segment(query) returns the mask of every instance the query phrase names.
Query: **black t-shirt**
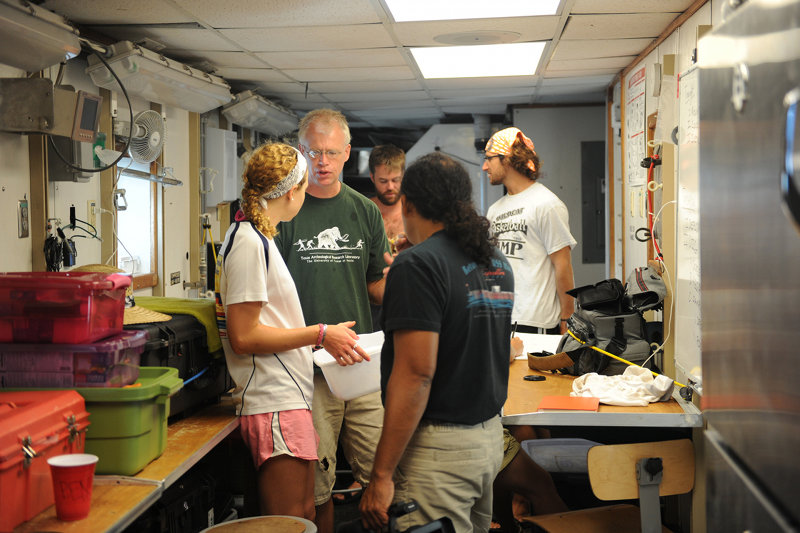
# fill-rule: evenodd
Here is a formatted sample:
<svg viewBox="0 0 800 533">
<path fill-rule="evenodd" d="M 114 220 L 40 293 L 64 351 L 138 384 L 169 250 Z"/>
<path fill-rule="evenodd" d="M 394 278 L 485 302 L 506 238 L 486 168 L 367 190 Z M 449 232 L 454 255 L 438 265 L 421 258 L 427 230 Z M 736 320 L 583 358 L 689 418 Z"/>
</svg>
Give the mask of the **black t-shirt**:
<svg viewBox="0 0 800 533">
<path fill-rule="evenodd" d="M 384 396 L 395 356 L 392 332 L 399 330 L 419 330 L 439 333 L 437 364 L 426 409 L 422 418 L 445 422 L 473 425 L 499 414 L 507 396 L 510 344 L 510 320 L 513 303 L 514 286 L 512 269 L 501 252 L 497 249 L 490 269 L 482 267 L 461 251 L 453 240 L 441 231 L 397 256 L 388 274 L 383 304 L 382 327 L 387 336 L 381 354 L 381 383 Z"/>
</svg>

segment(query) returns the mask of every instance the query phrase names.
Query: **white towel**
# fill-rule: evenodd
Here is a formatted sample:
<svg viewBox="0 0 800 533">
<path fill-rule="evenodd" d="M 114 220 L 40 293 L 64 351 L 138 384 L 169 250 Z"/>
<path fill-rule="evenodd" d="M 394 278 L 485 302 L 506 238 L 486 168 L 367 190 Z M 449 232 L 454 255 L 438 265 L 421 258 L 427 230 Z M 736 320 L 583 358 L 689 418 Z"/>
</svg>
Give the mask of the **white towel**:
<svg viewBox="0 0 800 533">
<path fill-rule="evenodd" d="M 578 377 L 573 382 L 573 390 L 570 395 L 582 397 L 597 397 L 602 404 L 624 406 L 646 406 L 651 402 L 666 401 L 670 399 L 674 385 L 673 380 L 663 375 L 654 376 L 649 370 L 636 366 L 628 366 L 622 375 L 607 376 L 594 373 L 588 373 Z"/>
</svg>

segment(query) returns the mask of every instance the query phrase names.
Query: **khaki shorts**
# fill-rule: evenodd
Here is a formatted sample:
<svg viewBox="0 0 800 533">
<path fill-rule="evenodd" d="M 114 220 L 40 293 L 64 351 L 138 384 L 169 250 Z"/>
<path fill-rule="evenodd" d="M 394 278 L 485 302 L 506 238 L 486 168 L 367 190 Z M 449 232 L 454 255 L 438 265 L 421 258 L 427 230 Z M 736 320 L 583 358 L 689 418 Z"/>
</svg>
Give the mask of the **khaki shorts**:
<svg viewBox="0 0 800 533">
<path fill-rule="evenodd" d="M 503 458 L 500 469 L 502 471 L 511 462 L 521 449 L 519 442 L 514 438 L 508 429 L 504 428 L 503 431 L 503 441 L 504 446 L 503 451 Z"/>
<path fill-rule="evenodd" d="M 368 483 L 373 465 L 375 451 L 381 434 L 383 419 L 383 407 L 379 391 L 347 401 L 340 400 L 333 396 L 322 374 L 314 374 L 314 394 L 312 408 L 313 422 L 320 439 L 317 454 L 319 459 L 315 469 L 315 506 L 321 505 L 330 500 L 336 477 L 336 459 L 338 443 L 341 442 L 344 455 L 352 469 L 353 477 L 364 486 Z"/>
<path fill-rule="evenodd" d="M 502 460 L 502 426 L 498 415 L 480 424 L 469 426 L 441 423 L 423 420 L 415 432 L 395 472 L 395 502 L 415 499 L 419 505 L 419 511 L 397 518 L 399 530 L 422 525 L 446 516 L 451 519 L 456 531 L 487 532 L 490 527 L 492 511 L 492 488 Z"/>
</svg>

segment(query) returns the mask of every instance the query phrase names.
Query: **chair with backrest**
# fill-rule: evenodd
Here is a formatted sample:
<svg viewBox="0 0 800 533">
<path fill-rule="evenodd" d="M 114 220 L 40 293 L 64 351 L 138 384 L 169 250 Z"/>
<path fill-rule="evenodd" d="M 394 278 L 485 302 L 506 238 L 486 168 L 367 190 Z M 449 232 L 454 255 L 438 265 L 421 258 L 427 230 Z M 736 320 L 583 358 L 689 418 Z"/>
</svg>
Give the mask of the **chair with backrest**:
<svg viewBox="0 0 800 533">
<path fill-rule="evenodd" d="M 533 523 L 549 533 L 572 533 L 577 532 L 610 533 L 631 532 L 654 533 L 670 532 L 662 525 L 659 497 L 688 493 L 694 488 L 695 461 L 692 442 L 686 439 L 657 442 L 593 446 L 588 453 L 588 473 L 592 491 L 598 499 L 605 501 L 638 499 L 640 505 L 619 504 L 544 515 L 524 517 L 522 521 Z"/>
</svg>

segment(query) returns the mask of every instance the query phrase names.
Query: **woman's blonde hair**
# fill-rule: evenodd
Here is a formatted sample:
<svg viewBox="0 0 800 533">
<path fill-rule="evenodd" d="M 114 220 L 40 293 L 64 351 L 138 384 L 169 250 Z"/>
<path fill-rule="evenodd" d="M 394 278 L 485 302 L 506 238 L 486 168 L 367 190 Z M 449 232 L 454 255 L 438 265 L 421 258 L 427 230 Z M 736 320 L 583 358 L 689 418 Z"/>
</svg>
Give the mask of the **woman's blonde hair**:
<svg viewBox="0 0 800 533">
<path fill-rule="evenodd" d="M 269 193 L 277 186 L 279 182 L 286 178 L 298 162 L 298 152 L 289 145 L 281 143 L 267 143 L 255 149 L 252 155 L 247 162 L 243 174 L 242 202 L 241 209 L 245 215 L 258 230 L 268 238 L 272 238 L 277 233 L 268 217 L 262 213 L 260 200 L 264 195 Z M 303 177 L 298 185 L 302 185 L 308 177 Z"/>
</svg>

